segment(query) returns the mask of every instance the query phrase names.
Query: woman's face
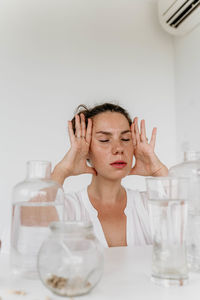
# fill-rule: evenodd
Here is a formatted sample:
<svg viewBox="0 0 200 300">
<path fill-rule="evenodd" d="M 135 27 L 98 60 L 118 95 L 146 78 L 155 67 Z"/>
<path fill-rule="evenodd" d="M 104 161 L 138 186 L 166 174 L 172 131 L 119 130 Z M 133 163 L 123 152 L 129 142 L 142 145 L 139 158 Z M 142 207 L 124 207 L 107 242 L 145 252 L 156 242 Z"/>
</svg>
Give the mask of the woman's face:
<svg viewBox="0 0 200 300">
<path fill-rule="evenodd" d="M 107 112 L 101 113 L 93 118 L 93 126 L 92 135 L 89 158 L 92 165 L 96 170 L 98 175 L 115 180 L 116 179 L 120 179 L 129 174 L 132 167 L 133 155 L 133 145 L 129 122 L 128 121 L 125 116 L 120 113 L 112 112 Z"/>
</svg>

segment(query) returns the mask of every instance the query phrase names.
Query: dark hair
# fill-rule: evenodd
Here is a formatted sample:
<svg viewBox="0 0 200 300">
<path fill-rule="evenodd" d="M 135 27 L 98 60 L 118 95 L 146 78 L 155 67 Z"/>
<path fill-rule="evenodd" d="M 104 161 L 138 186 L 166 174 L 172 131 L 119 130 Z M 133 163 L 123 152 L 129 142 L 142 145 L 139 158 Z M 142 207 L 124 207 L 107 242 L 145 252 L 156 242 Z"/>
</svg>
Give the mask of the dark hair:
<svg viewBox="0 0 200 300">
<path fill-rule="evenodd" d="M 97 115 L 108 111 L 112 112 L 116 112 L 121 114 L 125 116 L 125 117 L 129 123 L 130 127 L 132 123 L 132 122 L 131 118 L 129 114 L 125 109 L 118 105 L 110 103 L 102 103 L 104 104 L 97 105 L 92 108 L 86 108 L 88 107 L 82 104 L 78 106 L 76 110 L 76 114 L 81 115 L 79 114 L 83 113 L 85 117 L 86 126 L 87 128 L 88 118 L 92 118 Z M 75 116 L 72 120 L 72 124 L 74 133 L 75 133 Z"/>
</svg>

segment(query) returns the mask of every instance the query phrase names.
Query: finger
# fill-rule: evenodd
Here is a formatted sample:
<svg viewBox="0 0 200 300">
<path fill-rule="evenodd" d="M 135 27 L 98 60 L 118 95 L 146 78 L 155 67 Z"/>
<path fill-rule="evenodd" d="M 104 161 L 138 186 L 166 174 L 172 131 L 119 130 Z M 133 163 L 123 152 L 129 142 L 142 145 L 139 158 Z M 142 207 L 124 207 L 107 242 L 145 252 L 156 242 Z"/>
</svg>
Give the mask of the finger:
<svg viewBox="0 0 200 300">
<path fill-rule="evenodd" d="M 146 134 L 145 121 L 146 120 L 141 120 L 140 127 L 140 133 L 141 131 L 140 137 L 142 142 L 147 142 Z"/>
<path fill-rule="evenodd" d="M 135 130 L 134 125 L 135 127 L 134 120 L 133 123 L 131 124 L 131 128 L 132 138 L 133 144 L 135 147 L 137 143 L 136 139 Z"/>
<path fill-rule="evenodd" d="M 137 144 L 138 143 L 140 143 L 140 137 L 138 125 L 138 118 L 136 117 L 134 121 L 135 135 Z"/>
<path fill-rule="evenodd" d="M 157 129 L 155 126 L 152 131 L 152 134 L 151 139 L 149 144 L 153 147 L 154 150 L 155 146 L 156 140 Z"/>
<path fill-rule="evenodd" d="M 71 145 L 74 141 L 75 139 L 74 130 L 73 132 L 72 122 L 70 121 L 68 121 L 68 131 L 70 139 L 70 140 Z"/>
<path fill-rule="evenodd" d="M 81 137 L 85 138 L 86 136 L 86 128 L 85 121 L 85 117 L 83 113 L 82 112 L 80 116 L 81 118 Z"/>
<path fill-rule="evenodd" d="M 88 119 L 88 121 L 86 133 L 86 141 L 89 145 L 91 141 L 92 131 L 92 120 L 90 119 Z"/>
<path fill-rule="evenodd" d="M 133 124 L 137 118 L 136 116 L 133 120 Z"/>
<path fill-rule="evenodd" d="M 81 137 L 81 128 L 80 119 L 79 115 L 76 115 L 75 117 L 75 121 L 76 133 L 76 137 L 79 138 Z"/>
</svg>

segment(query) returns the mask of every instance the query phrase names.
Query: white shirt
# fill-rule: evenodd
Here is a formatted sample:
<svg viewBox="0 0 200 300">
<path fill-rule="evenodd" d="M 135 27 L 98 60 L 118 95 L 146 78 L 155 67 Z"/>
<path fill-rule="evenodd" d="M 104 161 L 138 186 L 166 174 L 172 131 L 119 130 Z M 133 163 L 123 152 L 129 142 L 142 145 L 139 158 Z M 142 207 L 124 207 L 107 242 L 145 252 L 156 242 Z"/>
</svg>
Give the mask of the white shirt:
<svg viewBox="0 0 200 300">
<path fill-rule="evenodd" d="M 124 212 L 126 216 L 126 235 L 127 245 L 132 245 L 139 246 L 148 244 L 152 243 L 150 227 L 150 223 L 147 203 L 146 194 L 141 192 L 132 190 L 128 188 L 125 188 L 127 196 L 127 204 Z M 106 247 L 108 246 L 101 224 L 98 218 L 98 213 L 91 203 L 89 199 L 87 191 L 87 187 L 77 192 L 67 193 L 65 195 L 65 220 L 75 221 L 91 221 L 93 224 L 94 232 L 101 243 Z"/>
</svg>

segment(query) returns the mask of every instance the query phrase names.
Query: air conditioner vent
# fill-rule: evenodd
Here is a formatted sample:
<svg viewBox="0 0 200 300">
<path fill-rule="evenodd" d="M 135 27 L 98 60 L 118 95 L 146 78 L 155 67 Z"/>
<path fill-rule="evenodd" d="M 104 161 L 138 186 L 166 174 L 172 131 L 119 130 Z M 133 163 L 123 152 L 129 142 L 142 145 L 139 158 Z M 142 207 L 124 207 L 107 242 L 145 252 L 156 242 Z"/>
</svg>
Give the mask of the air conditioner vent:
<svg viewBox="0 0 200 300">
<path fill-rule="evenodd" d="M 182 0 L 170 1 L 168 0 L 168 5 L 166 8 L 166 0 L 161 0 L 158 2 L 159 8 L 159 17 L 161 24 L 164 28 L 166 30 L 170 33 L 175 34 L 183 34 L 188 32 L 198 25 L 200 22 L 200 0 Z"/>
<path fill-rule="evenodd" d="M 168 22 L 170 26 L 177 28 L 189 15 L 193 13 L 196 8 L 200 5 L 200 0 L 196 0 L 191 3 L 187 3 L 191 1 L 186 1 L 185 4 L 184 4 L 179 8 L 177 12 L 172 15 L 167 21 L 167 24 Z"/>
</svg>

